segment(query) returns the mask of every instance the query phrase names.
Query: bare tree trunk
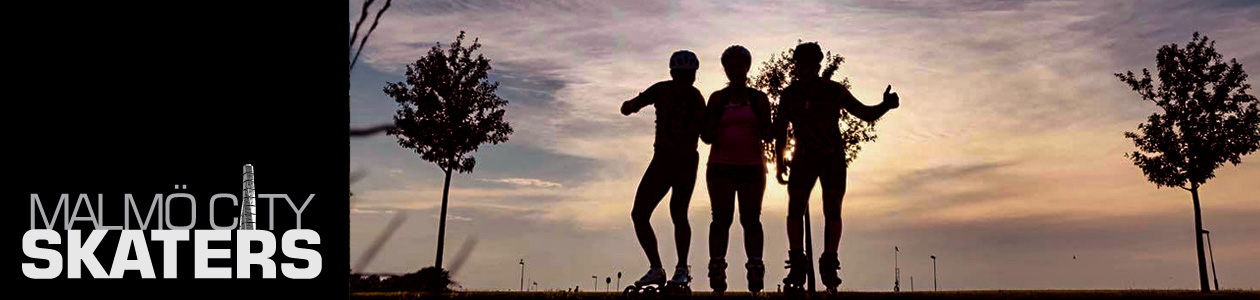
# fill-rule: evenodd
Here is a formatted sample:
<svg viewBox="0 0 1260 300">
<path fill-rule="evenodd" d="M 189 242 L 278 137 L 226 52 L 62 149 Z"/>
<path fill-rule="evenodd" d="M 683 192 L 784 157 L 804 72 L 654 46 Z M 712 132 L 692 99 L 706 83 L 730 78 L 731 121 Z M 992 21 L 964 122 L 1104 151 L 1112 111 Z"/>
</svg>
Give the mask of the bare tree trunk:
<svg viewBox="0 0 1260 300">
<path fill-rule="evenodd" d="M 1203 236 L 1203 230 L 1201 218 L 1201 213 L 1199 196 L 1197 191 L 1199 186 L 1197 184 L 1193 184 L 1190 190 L 1193 196 L 1195 223 L 1196 230 L 1195 232 L 1199 274 L 1201 291 L 1206 292 L 1210 291 L 1207 275 Z"/>
<path fill-rule="evenodd" d="M 448 168 L 445 171 L 445 181 L 444 185 L 440 218 L 439 228 L 435 266 L 440 269 L 442 268 L 443 253 L 445 229 L 446 225 L 447 207 L 451 177 L 452 170 Z"/>
</svg>

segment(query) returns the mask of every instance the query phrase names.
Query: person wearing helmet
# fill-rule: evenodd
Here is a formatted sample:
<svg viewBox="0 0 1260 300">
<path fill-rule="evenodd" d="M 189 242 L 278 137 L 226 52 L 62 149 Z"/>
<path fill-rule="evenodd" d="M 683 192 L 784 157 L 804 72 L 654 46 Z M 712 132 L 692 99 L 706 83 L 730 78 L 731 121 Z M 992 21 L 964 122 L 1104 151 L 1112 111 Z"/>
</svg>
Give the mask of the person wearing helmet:
<svg viewBox="0 0 1260 300">
<path fill-rule="evenodd" d="M 666 276 L 657 247 L 657 241 L 649 220 L 656 207 L 671 189 L 670 214 L 674 225 L 675 241 L 678 258 L 674 277 L 669 281 L 675 285 L 687 286 L 691 279 L 687 263 L 691 232 L 687 214 L 695 182 L 698 164 L 698 139 L 705 106 L 703 95 L 693 86 L 699 62 L 695 54 L 689 51 L 684 50 L 673 53 L 670 60 L 670 72 L 672 80 L 658 82 L 634 98 L 623 103 L 621 113 L 628 116 L 648 105 L 655 106 L 656 124 L 653 157 L 637 189 L 631 215 L 637 237 L 650 263 L 649 271 L 634 286 L 657 285 L 665 283 Z"/>
<path fill-rule="evenodd" d="M 761 205 L 765 187 L 766 161 L 762 143 L 772 141 L 770 103 L 765 93 L 749 87 L 747 75 L 751 64 L 751 55 L 746 48 L 736 45 L 727 48 L 720 58 L 729 82 L 728 86 L 711 94 L 705 113 L 705 121 L 700 140 L 712 145 L 706 171 L 706 180 L 712 208 L 712 219 L 709 238 L 710 251 L 709 274 L 711 288 L 718 293 L 726 291 L 725 259 L 737 196 L 738 196 L 740 223 L 744 230 L 744 246 L 748 261 L 745 265 L 750 292 L 759 292 L 764 286 L 763 232 L 760 220 Z"/>
<path fill-rule="evenodd" d="M 820 78 L 819 72 L 823 55 L 818 44 L 812 42 L 797 45 L 793 57 L 795 80 L 782 91 L 780 103 L 775 115 L 774 135 L 776 139 L 777 177 L 781 184 L 787 184 L 789 196 L 787 226 L 790 247 L 789 263 L 792 267 L 784 283 L 799 286 L 809 268 L 796 267 L 808 264 L 803 251 L 803 219 L 815 181 L 821 182 L 825 223 L 824 251 L 819 260 L 819 270 L 822 281 L 829 291 L 834 291 L 841 281 L 838 276 L 839 263 L 837 254 L 841 233 L 841 205 L 846 187 L 845 143 L 840 138 L 839 122 L 841 109 L 867 122 L 873 122 L 890 110 L 899 107 L 899 98 L 896 93 L 890 93 L 891 85 L 885 90 L 883 102 L 875 106 L 866 106 L 859 101 L 840 83 Z M 787 142 L 786 133 L 789 123 L 793 129 L 795 140 L 790 177 L 784 182 L 782 177 L 788 170 L 783 157 Z"/>
</svg>

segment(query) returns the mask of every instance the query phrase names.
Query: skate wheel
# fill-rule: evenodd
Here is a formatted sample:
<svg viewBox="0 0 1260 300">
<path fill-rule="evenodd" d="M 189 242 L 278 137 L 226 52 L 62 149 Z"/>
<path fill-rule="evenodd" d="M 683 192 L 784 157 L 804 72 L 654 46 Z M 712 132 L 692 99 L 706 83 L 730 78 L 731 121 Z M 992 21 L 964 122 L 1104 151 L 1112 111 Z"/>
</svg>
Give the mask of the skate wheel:
<svg viewBox="0 0 1260 300">
<path fill-rule="evenodd" d="M 790 298 L 795 298 L 803 296 L 805 290 L 801 287 L 793 286 L 783 286 L 783 294 Z"/>
<path fill-rule="evenodd" d="M 649 287 L 643 288 L 641 291 L 642 294 L 649 295 L 657 295 L 660 291 L 656 288 L 658 287 L 650 286 Z"/>
<path fill-rule="evenodd" d="M 623 291 L 622 295 L 627 298 L 634 298 L 639 293 L 639 289 L 632 285 L 631 286 L 627 286 Z"/>
</svg>

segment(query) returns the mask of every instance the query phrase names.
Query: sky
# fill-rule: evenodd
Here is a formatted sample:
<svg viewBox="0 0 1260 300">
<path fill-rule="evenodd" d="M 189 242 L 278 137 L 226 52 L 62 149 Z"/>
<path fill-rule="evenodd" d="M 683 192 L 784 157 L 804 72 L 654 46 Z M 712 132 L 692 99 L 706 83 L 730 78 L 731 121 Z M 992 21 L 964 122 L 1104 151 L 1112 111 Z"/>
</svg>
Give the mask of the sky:
<svg viewBox="0 0 1260 300">
<path fill-rule="evenodd" d="M 844 230 L 840 251 L 842 290 L 885 291 L 893 288 L 895 264 L 901 268 L 902 289 L 931 290 L 935 254 L 939 289 L 1190 289 L 1198 287 L 1191 194 L 1181 189 L 1157 188 L 1123 154 L 1136 149 L 1124 136 L 1156 110 L 1112 74 L 1155 67 L 1155 52 L 1161 45 L 1188 43 L 1196 30 L 1215 40 L 1218 51 L 1260 75 L 1260 2 L 1235 1 L 646 1 L 395 1 L 382 18 L 351 75 L 349 114 L 352 127 L 391 122 L 398 105 L 381 91 L 387 82 L 402 81 L 405 68 L 439 42 L 445 47 L 462 30 L 483 44 L 482 53 L 491 60 L 490 80 L 501 83 L 497 94 L 508 101 L 507 118 L 515 130 L 508 142 L 480 147 L 475 172 L 452 175 L 445 253 L 447 267 L 465 241 L 475 241 L 467 261 L 453 276 L 467 290 L 516 290 L 520 284 L 522 258 L 526 280 L 542 289 L 591 288 L 622 271 L 622 287 L 644 275 L 649 265 L 634 236 L 629 214 L 635 189 L 652 156 L 653 108 L 622 117 L 618 106 L 656 82 L 668 79 L 668 55 L 683 48 L 695 52 L 701 61 L 695 85 L 706 97 L 728 83 L 717 59 L 726 47 L 738 44 L 751 50 L 755 74 L 762 62 L 802 41 L 814 41 L 847 59 L 835 78 L 849 77 L 854 95 L 869 106 L 878 103 L 886 84 L 901 96 L 901 105 L 877 122 L 878 140 L 866 144 L 850 168 L 843 210 Z M 362 272 L 406 273 L 434 263 L 443 172 L 387 135 L 350 140 L 350 169 L 367 175 L 352 186 L 350 261 L 356 262 L 396 213 L 409 217 Z M 1212 232 L 1216 272 L 1222 289 L 1260 289 L 1260 191 L 1260 157 L 1253 153 L 1237 165 L 1224 164 L 1201 190 L 1203 226 Z M 760 216 L 765 228 L 766 284 L 773 291 L 786 273 L 786 190 L 770 179 Z M 710 205 L 703 175 L 709 146 L 701 143 L 699 175 L 690 206 L 693 288 L 706 291 Z M 731 290 L 746 290 L 742 230 L 737 222 L 731 229 L 727 274 Z M 668 211 L 663 204 L 652 217 L 665 266 L 677 263 Z M 815 189 L 811 199 L 816 246 L 821 247 L 821 190 Z M 362 2 L 350 1 L 348 23 L 356 21 Z"/>
</svg>

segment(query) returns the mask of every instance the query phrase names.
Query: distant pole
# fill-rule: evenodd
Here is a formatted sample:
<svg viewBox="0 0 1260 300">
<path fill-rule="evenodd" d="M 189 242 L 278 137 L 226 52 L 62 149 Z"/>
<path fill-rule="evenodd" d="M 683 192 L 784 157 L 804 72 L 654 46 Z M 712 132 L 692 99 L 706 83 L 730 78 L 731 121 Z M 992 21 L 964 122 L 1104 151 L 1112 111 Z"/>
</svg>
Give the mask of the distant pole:
<svg viewBox="0 0 1260 300">
<path fill-rule="evenodd" d="M 611 277 L 606 277 L 606 292 L 608 292 L 610 291 Z"/>
<path fill-rule="evenodd" d="M 913 292 L 915 291 L 914 289 L 914 285 L 913 276 L 910 276 L 911 291 Z"/>
<path fill-rule="evenodd" d="M 804 220 L 805 230 L 805 236 L 807 263 L 806 268 L 808 272 L 807 277 L 808 287 L 810 292 L 815 292 L 815 281 L 813 261 L 812 238 L 810 216 L 808 205 L 806 205 Z"/>
<path fill-rule="evenodd" d="M 895 256 L 894 254 L 895 260 L 895 275 L 894 292 L 899 292 L 900 290 L 900 274 L 898 257 L 899 253 L 899 247 L 894 246 L 895 252 Z"/>
<path fill-rule="evenodd" d="M 936 258 L 933 254 L 931 257 L 933 263 L 934 291 L 938 291 L 937 280 L 936 262 Z"/>
<path fill-rule="evenodd" d="M 592 276 L 594 282 L 592 290 L 593 291 L 597 292 L 598 276 Z"/>
<path fill-rule="evenodd" d="M 622 276 L 622 272 L 620 271 L 618 271 L 617 274 L 617 282 L 620 289 L 620 280 Z"/>
<path fill-rule="evenodd" d="M 525 264 L 522 257 L 522 259 L 520 259 L 521 270 L 520 285 L 520 290 L 524 292 L 524 274 Z"/>
<path fill-rule="evenodd" d="M 1219 282 L 1216 273 L 1214 262 L 1214 257 L 1212 254 L 1212 249 L 1210 237 L 1210 232 L 1207 230 L 1203 230 L 1203 234 L 1205 234 L 1207 239 L 1209 251 L 1209 255 L 1211 259 L 1211 263 L 1213 276 L 1213 280 L 1216 290 L 1219 291 Z"/>
<path fill-rule="evenodd" d="M 533 286 L 532 290 L 538 290 L 538 284 L 537 282 L 533 282 L 532 285 Z"/>
</svg>

